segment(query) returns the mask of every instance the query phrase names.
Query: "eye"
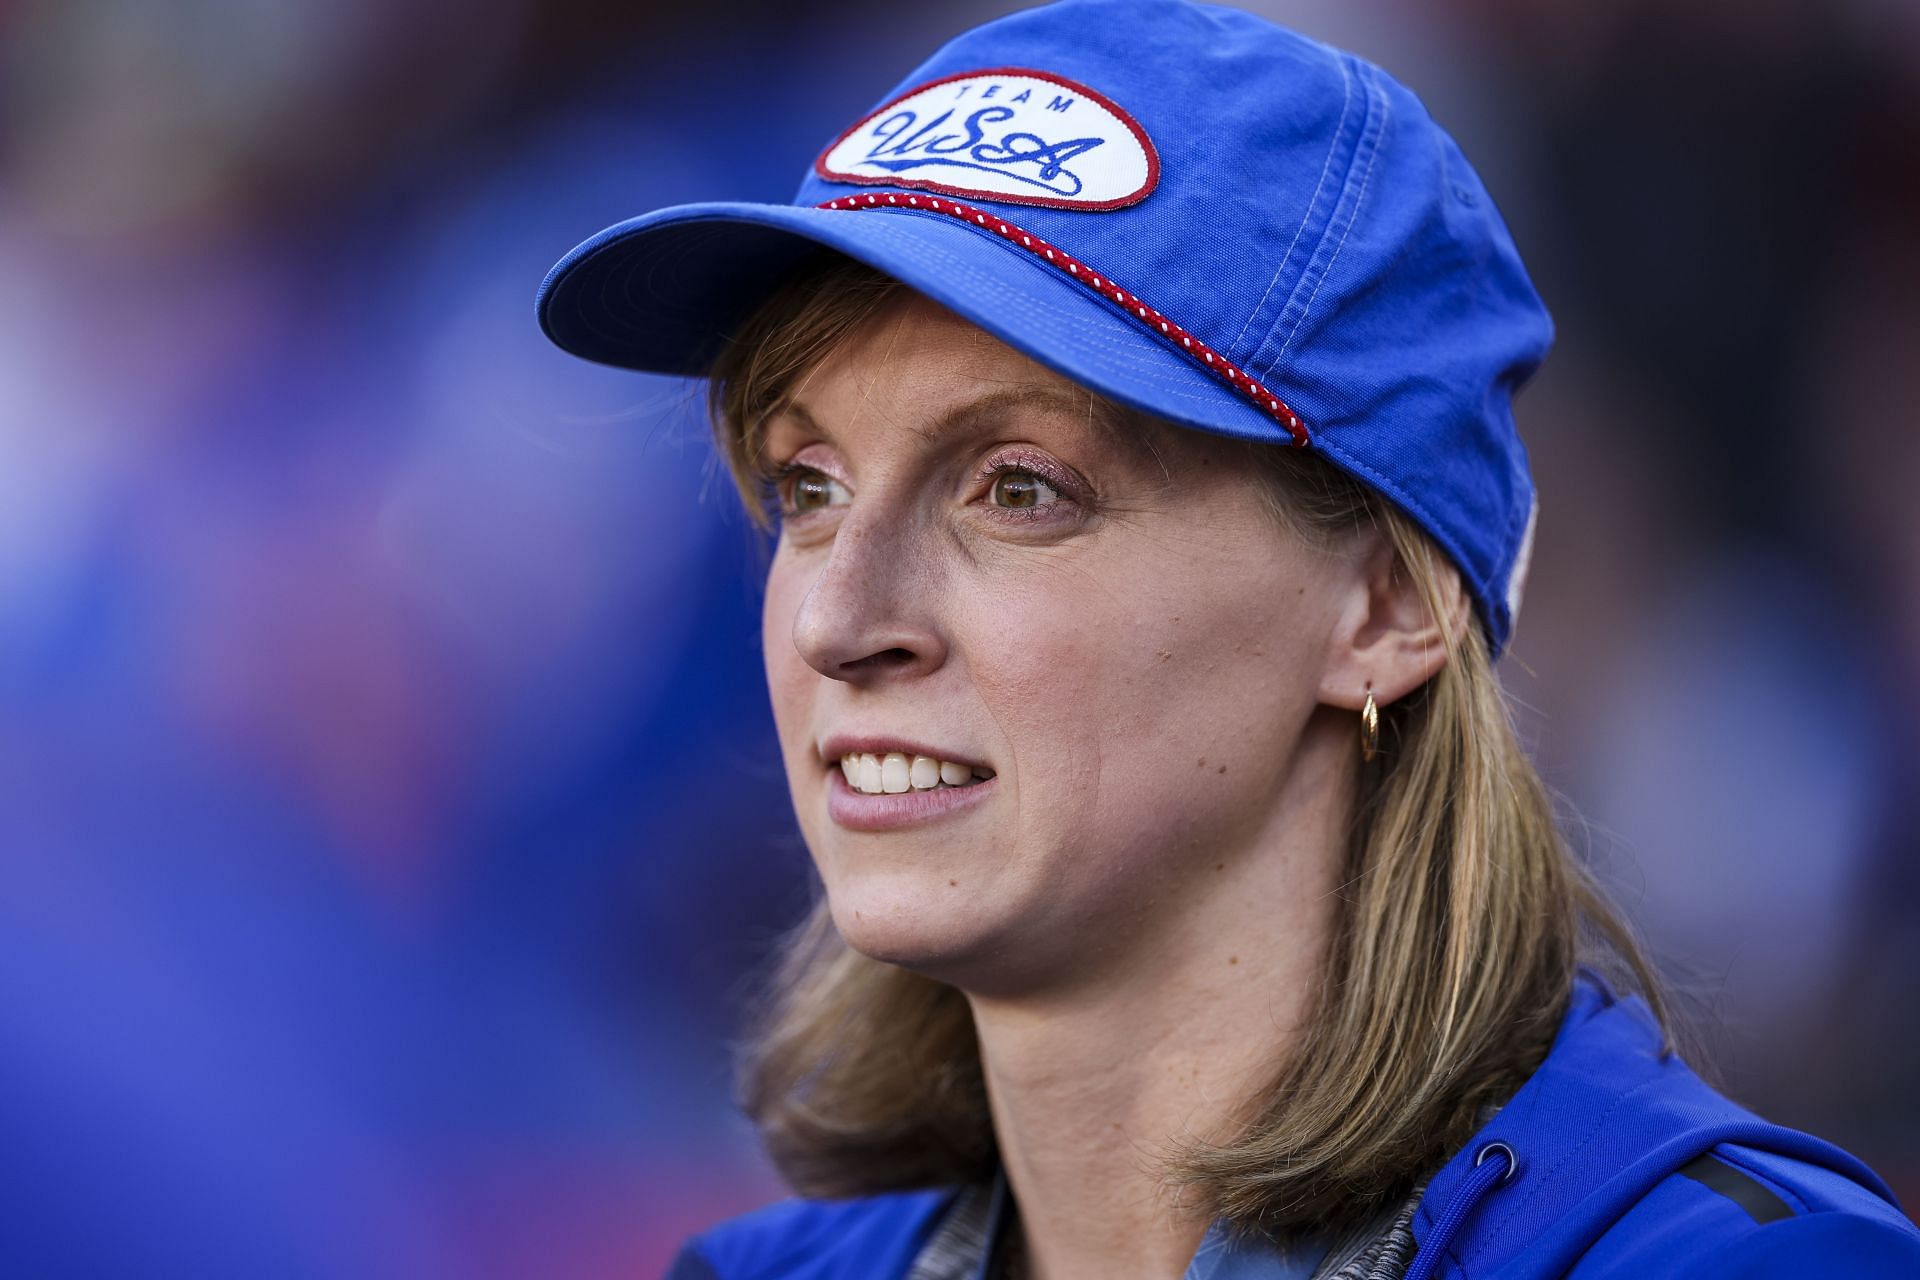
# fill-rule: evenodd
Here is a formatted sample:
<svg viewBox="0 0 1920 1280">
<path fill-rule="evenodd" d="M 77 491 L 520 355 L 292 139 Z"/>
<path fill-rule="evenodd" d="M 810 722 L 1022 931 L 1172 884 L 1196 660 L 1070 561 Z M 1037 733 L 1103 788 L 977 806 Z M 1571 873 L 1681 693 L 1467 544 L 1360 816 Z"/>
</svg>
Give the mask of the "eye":
<svg viewBox="0 0 1920 1280">
<path fill-rule="evenodd" d="M 785 477 L 782 485 L 783 509 L 787 514 L 800 515 L 824 509 L 850 500 L 850 494 L 842 483 L 815 469 L 806 467 L 795 467 Z"/>
<path fill-rule="evenodd" d="M 1058 491 L 1044 479 L 1032 472 L 1017 468 L 1005 468 L 996 475 L 988 493 L 995 505 L 1010 509 L 1030 509 L 1048 505 L 1060 498 Z"/>
</svg>

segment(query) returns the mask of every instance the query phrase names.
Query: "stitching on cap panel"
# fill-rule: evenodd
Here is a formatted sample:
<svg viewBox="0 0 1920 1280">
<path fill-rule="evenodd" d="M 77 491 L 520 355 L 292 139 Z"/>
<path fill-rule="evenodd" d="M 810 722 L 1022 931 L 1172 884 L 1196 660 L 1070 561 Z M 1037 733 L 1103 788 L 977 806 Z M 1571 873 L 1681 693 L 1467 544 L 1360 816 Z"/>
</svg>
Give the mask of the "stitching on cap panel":
<svg viewBox="0 0 1920 1280">
<path fill-rule="evenodd" d="M 1336 127 L 1329 145 L 1317 183 L 1300 223 L 1269 283 L 1229 345 L 1237 350 L 1254 320 L 1259 314 L 1285 270 L 1306 227 L 1312 222 L 1328 177 L 1333 159 L 1339 148 L 1341 129 Z M 1344 60 L 1338 60 L 1343 80 L 1343 103 L 1339 120 L 1344 124 L 1351 103 L 1353 82 L 1352 72 Z"/>
<path fill-rule="evenodd" d="M 1391 98 L 1384 90 L 1379 90 L 1380 113 L 1377 127 L 1373 128 L 1374 140 L 1369 150 L 1366 169 L 1352 209 L 1337 245 L 1315 284 L 1313 290 L 1284 343 L 1270 364 L 1270 368 L 1278 369 L 1298 334 L 1300 328 L 1310 316 L 1320 290 L 1332 272 L 1354 224 L 1359 219 L 1381 146 L 1381 140 L 1390 119 Z M 1370 79 L 1370 92 L 1376 89 Z"/>
</svg>

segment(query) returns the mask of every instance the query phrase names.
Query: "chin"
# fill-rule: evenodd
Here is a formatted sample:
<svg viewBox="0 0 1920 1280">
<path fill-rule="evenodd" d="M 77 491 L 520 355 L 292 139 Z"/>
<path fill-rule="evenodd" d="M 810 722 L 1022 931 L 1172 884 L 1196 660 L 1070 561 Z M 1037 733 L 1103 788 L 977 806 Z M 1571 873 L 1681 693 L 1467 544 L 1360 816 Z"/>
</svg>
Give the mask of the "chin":
<svg viewBox="0 0 1920 1280">
<path fill-rule="evenodd" d="M 982 916 L 979 903 L 966 897 L 962 886 L 949 884 L 946 875 L 895 875 L 880 878 L 860 877 L 857 884 L 828 885 L 828 903 L 837 931 L 852 949 L 872 959 L 906 968 L 946 982 L 974 967 L 983 952 L 989 951 L 993 930 Z"/>
</svg>

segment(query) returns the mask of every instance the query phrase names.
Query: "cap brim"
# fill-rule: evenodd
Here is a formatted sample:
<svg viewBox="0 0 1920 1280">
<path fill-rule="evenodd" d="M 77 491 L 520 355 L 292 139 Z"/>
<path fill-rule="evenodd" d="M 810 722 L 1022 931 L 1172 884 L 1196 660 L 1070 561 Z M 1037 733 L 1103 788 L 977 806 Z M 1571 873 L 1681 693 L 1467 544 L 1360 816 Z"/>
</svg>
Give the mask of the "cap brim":
<svg viewBox="0 0 1920 1280">
<path fill-rule="evenodd" d="M 703 376 L 741 323 L 802 259 L 819 247 L 834 249 L 903 282 L 1039 362 L 1121 404 L 1194 427 L 1246 438 L 1287 442 L 1278 424 L 1091 289 L 989 233 L 936 214 L 904 209 L 850 211 L 747 203 L 703 203 L 664 209 L 608 228 L 575 248 L 554 267 L 540 287 L 536 303 L 542 329 L 561 348 L 592 361 L 658 373 Z M 1121 281 L 1116 283 L 1152 299 L 1151 281 Z"/>
</svg>

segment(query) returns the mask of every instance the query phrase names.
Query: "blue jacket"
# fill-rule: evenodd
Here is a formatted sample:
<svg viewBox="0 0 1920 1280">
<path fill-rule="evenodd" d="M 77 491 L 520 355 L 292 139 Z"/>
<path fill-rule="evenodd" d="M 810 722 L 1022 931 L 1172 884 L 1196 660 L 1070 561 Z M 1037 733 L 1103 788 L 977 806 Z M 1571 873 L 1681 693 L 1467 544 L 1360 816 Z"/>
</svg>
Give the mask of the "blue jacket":
<svg viewBox="0 0 1920 1280">
<path fill-rule="evenodd" d="M 1431 1180 L 1412 1225 L 1419 1248 L 1407 1275 L 1507 1280 L 1569 1276 L 1582 1280 L 1811 1277 L 1920 1278 L 1920 1235 L 1881 1180 L 1860 1161 L 1826 1142 L 1763 1120 L 1709 1089 L 1677 1056 L 1659 1056 L 1660 1036 L 1643 1001 L 1618 997 L 1583 974 L 1549 1055 L 1529 1080 Z M 690 1241 L 668 1280 L 901 1280 L 954 1192 L 925 1191 L 838 1202 L 787 1201 L 723 1224 Z"/>
</svg>

